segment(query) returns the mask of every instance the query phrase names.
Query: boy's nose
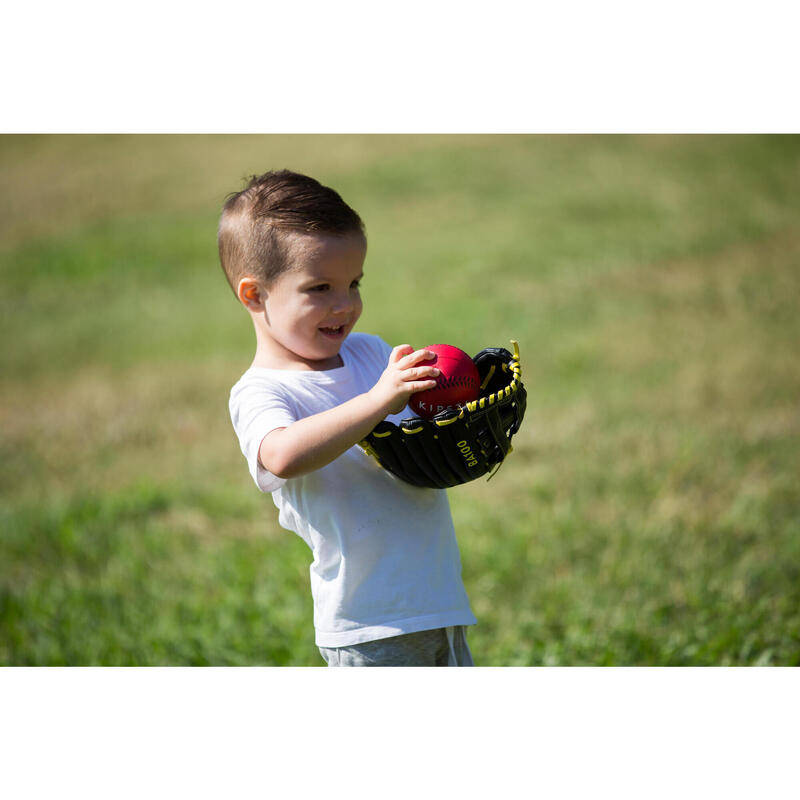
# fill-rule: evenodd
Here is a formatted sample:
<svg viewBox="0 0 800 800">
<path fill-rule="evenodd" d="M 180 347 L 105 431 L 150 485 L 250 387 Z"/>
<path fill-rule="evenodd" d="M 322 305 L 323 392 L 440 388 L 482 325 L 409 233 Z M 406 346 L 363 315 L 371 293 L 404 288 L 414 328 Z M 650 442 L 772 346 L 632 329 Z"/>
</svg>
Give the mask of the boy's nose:
<svg viewBox="0 0 800 800">
<path fill-rule="evenodd" d="M 354 299 L 348 294 L 344 295 L 339 295 L 335 301 L 332 309 L 334 313 L 345 313 L 351 311 L 354 306 Z"/>
</svg>

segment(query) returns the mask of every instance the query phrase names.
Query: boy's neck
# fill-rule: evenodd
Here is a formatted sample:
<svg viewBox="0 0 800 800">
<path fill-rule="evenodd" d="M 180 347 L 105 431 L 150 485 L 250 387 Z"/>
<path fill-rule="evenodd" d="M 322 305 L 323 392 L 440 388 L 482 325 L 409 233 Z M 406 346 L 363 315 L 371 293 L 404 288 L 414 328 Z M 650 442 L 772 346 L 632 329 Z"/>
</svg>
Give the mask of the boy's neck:
<svg viewBox="0 0 800 800">
<path fill-rule="evenodd" d="M 257 350 L 256 354 L 250 367 L 297 371 L 326 371 L 342 367 L 344 363 L 340 354 L 333 358 L 322 362 L 316 361 L 310 361 L 298 358 L 294 360 L 290 359 L 276 359 L 268 354 L 261 353 Z"/>
</svg>

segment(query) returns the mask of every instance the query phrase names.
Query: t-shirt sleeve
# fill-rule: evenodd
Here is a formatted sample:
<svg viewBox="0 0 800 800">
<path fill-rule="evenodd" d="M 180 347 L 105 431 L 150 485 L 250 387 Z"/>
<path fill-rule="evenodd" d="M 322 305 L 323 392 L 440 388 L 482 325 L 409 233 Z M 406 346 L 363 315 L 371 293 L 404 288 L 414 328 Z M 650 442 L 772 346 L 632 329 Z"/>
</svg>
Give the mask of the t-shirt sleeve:
<svg viewBox="0 0 800 800">
<path fill-rule="evenodd" d="M 263 492 L 268 493 L 278 489 L 287 481 L 274 475 L 260 465 L 258 458 L 260 445 L 265 436 L 275 429 L 287 427 L 296 420 L 285 397 L 274 387 L 256 380 L 241 380 L 231 391 L 229 407 L 232 422 L 251 475 L 258 488 Z"/>
<path fill-rule="evenodd" d="M 381 370 L 385 369 L 392 351 L 393 347 L 382 339 L 376 336 L 374 340 L 373 346 L 377 353 Z"/>
</svg>

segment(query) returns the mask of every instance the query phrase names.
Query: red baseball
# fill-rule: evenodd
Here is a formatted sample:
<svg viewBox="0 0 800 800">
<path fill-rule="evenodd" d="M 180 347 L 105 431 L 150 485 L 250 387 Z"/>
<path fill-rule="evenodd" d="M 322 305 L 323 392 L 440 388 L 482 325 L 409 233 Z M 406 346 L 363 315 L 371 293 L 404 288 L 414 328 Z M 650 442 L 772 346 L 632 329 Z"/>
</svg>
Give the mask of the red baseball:
<svg viewBox="0 0 800 800">
<path fill-rule="evenodd" d="M 469 355 L 465 352 L 453 346 L 444 344 L 435 344 L 422 348 L 436 353 L 436 358 L 420 362 L 427 366 L 435 366 L 441 371 L 437 379 L 437 387 L 412 395 L 409 402 L 412 409 L 421 417 L 429 419 L 446 409 L 453 409 L 468 402 L 478 399 L 480 392 L 480 378 L 477 368 Z"/>
</svg>

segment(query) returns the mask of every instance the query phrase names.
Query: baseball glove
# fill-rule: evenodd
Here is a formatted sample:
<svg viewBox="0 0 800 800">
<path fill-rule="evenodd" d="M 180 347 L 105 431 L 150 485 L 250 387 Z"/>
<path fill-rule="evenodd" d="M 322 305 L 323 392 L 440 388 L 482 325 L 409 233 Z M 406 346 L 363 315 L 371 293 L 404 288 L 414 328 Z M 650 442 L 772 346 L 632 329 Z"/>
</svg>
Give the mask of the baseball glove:
<svg viewBox="0 0 800 800">
<path fill-rule="evenodd" d="M 511 438 L 519 429 L 526 409 L 526 391 L 521 381 L 518 343 L 512 339 L 514 355 L 504 348 L 486 348 L 473 358 L 481 378 L 481 397 L 457 410 L 445 410 L 428 421 L 417 417 L 402 420 L 399 426 L 387 421 L 380 422 L 359 445 L 385 469 L 414 486 L 442 489 L 462 484 L 482 476 L 501 464 L 511 450 Z"/>
</svg>

